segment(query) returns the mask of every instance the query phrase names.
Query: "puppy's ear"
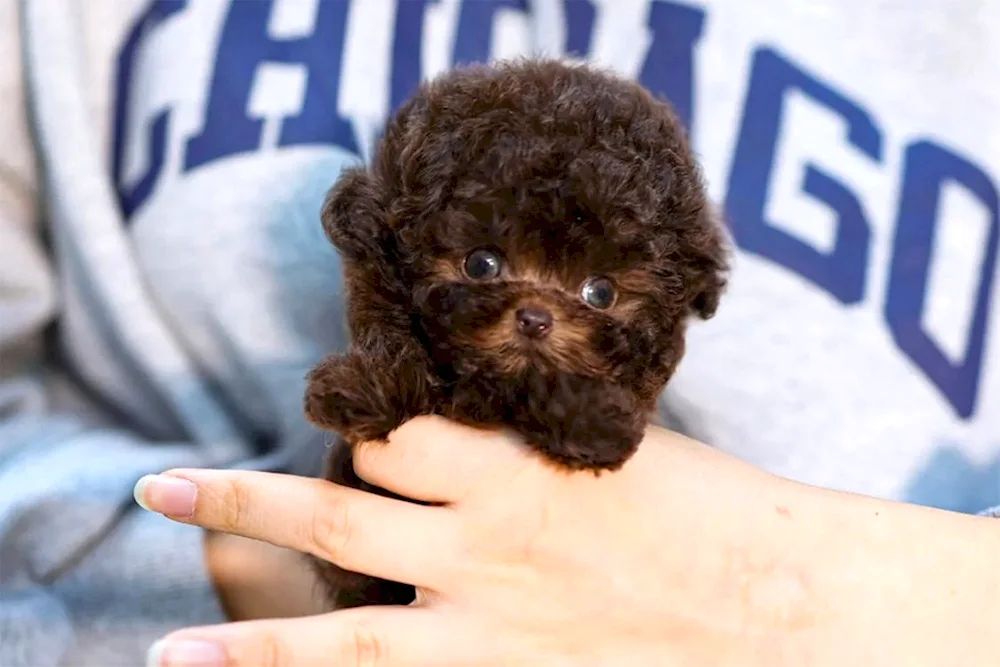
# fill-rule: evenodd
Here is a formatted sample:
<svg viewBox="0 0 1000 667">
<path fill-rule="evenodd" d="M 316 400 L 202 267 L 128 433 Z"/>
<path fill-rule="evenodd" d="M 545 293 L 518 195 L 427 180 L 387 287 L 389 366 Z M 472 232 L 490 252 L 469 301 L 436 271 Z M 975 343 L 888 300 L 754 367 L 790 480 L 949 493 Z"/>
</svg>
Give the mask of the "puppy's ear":
<svg viewBox="0 0 1000 667">
<path fill-rule="evenodd" d="M 717 310 L 721 296 L 722 291 L 721 286 L 707 288 L 695 294 L 691 304 L 691 312 L 703 319 L 709 319 L 714 316 Z"/>
<path fill-rule="evenodd" d="M 698 230 L 689 240 L 692 251 L 693 265 L 690 269 L 690 293 L 689 306 L 691 313 L 706 320 L 714 316 L 727 283 L 729 267 L 729 241 L 723 222 L 712 212 L 705 212 L 699 221 Z"/>
<path fill-rule="evenodd" d="M 380 190 L 371 175 L 361 167 L 346 168 L 326 197 L 321 213 L 322 225 L 327 236 L 336 248 L 347 258 L 353 261 L 370 260 L 379 257 L 384 250 L 384 245 L 389 229 Z"/>
</svg>

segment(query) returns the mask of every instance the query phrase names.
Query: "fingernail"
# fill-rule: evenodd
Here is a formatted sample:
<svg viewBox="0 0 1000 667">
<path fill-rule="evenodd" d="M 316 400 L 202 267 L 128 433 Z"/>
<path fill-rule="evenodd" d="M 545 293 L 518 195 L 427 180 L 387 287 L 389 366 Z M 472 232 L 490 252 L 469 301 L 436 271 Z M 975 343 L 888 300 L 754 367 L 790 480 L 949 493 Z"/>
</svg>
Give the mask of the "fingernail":
<svg viewBox="0 0 1000 667">
<path fill-rule="evenodd" d="M 159 475 L 147 475 L 140 479 L 135 485 L 133 493 L 134 498 L 139 505 L 148 511 L 156 512 L 170 517 L 187 518 L 193 516 L 194 512 L 197 489 L 193 483 L 184 479 Z"/>
<path fill-rule="evenodd" d="M 206 641 L 194 640 L 161 640 L 153 644 L 150 648 L 147 655 L 146 667 L 226 667 L 226 652 L 221 645 Z"/>
</svg>

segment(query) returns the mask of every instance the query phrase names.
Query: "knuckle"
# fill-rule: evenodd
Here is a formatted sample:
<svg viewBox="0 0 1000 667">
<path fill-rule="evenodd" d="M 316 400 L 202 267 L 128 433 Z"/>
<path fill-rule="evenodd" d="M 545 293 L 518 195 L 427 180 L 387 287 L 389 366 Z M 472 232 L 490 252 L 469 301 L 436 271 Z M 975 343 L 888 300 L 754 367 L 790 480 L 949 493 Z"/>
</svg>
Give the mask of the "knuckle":
<svg viewBox="0 0 1000 667">
<path fill-rule="evenodd" d="M 291 667 L 294 661 L 288 648 L 277 636 L 271 633 L 267 633 L 258 637 L 254 643 L 251 653 L 247 655 L 247 667 L 251 665 L 255 667 Z M 236 664 L 242 664 L 238 660 Z"/>
<path fill-rule="evenodd" d="M 352 452 L 353 464 L 355 473 L 362 477 L 369 475 L 377 466 L 379 458 L 379 451 L 383 443 L 368 441 L 355 445 Z"/>
<path fill-rule="evenodd" d="M 405 421 L 390 433 L 387 439 L 388 443 L 397 447 L 405 446 L 410 443 L 420 442 L 431 436 L 435 435 L 435 429 L 439 429 L 442 425 L 447 423 L 443 417 L 435 414 L 420 414 Z"/>
<path fill-rule="evenodd" d="M 251 515 L 250 509 L 252 504 L 249 489 L 243 484 L 235 480 L 227 480 L 226 487 L 223 491 L 223 501 L 220 508 L 220 521 L 222 529 L 226 531 L 237 531 L 246 525 Z"/>
<path fill-rule="evenodd" d="M 385 644 L 377 633 L 365 623 L 357 622 L 349 629 L 347 635 L 347 640 L 342 658 L 343 664 L 352 667 L 383 667 L 389 663 Z"/>
<path fill-rule="evenodd" d="M 307 539 L 310 550 L 314 555 L 324 558 L 333 562 L 339 562 L 347 552 L 348 548 L 352 542 L 352 525 L 350 504 L 345 498 L 335 497 L 325 502 L 316 504 L 310 524 L 310 533 Z"/>
</svg>

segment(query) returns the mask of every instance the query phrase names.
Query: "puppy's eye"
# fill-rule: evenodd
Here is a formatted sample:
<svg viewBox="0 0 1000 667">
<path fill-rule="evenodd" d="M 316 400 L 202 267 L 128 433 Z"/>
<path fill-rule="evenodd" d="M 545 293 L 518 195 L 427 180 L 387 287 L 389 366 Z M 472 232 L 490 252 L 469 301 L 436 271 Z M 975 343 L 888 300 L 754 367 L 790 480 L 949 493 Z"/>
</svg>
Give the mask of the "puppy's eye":
<svg viewBox="0 0 1000 667">
<path fill-rule="evenodd" d="M 464 270 L 467 276 L 474 280 L 486 280 L 496 278 L 500 274 L 502 262 L 500 256 L 491 250 L 479 249 L 470 253 L 466 258 L 464 264 Z"/>
<path fill-rule="evenodd" d="M 581 291 L 581 297 L 586 304 L 598 309 L 606 309 L 611 307 L 615 302 L 617 294 L 614 285 L 609 279 L 602 277 L 592 277 L 583 284 Z"/>
</svg>

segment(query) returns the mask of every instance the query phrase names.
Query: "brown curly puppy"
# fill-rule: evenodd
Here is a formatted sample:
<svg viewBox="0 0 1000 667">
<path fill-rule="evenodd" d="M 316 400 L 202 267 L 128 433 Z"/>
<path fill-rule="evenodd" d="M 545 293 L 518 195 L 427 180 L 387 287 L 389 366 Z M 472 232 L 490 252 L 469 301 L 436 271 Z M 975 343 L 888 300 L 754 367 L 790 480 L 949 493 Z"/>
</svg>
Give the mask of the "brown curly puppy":
<svg viewBox="0 0 1000 667">
<path fill-rule="evenodd" d="M 383 438 L 410 417 L 433 412 L 478 427 L 511 427 L 551 462 L 573 469 L 617 469 L 634 453 L 661 391 L 683 355 L 686 320 L 693 314 L 706 318 L 715 312 L 725 280 L 726 258 L 723 230 L 713 217 L 684 131 L 671 108 L 635 83 L 589 67 L 539 59 L 457 69 L 422 86 L 389 123 L 370 168 L 347 169 L 331 191 L 322 213 L 324 229 L 344 260 L 352 348 L 345 354 L 328 357 L 310 375 L 306 403 L 307 418 L 351 443 Z M 411 602 L 413 588 L 346 572 L 322 563 L 321 570 L 338 606 Z M 351 486 L 372 489 L 353 474 L 349 447 L 341 447 L 328 466 L 327 478 Z"/>
</svg>

